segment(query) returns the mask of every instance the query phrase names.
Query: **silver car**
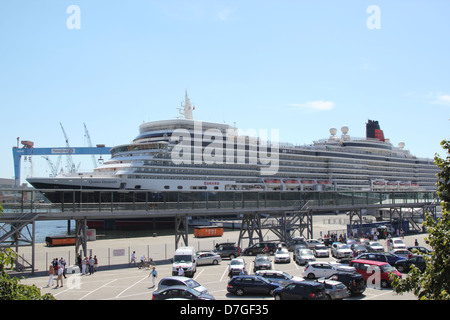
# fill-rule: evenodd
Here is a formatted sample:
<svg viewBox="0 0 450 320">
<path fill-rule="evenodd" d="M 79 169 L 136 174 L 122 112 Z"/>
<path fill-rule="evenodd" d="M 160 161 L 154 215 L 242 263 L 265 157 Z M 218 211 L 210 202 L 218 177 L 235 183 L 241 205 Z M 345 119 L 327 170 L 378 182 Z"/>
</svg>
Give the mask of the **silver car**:
<svg viewBox="0 0 450 320">
<path fill-rule="evenodd" d="M 317 281 L 324 284 L 325 287 L 325 291 L 327 299 L 332 300 L 344 299 L 350 296 L 350 294 L 346 286 L 342 283 L 338 281 L 325 279 L 318 279 Z"/>
<path fill-rule="evenodd" d="M 212 251 L 206 251 L 208 252 L 202 251 L 200 251 L 196 253 L 197 257 L 197 265 L 207 265 L 211 264 L 215 265 L 219 264 L 222 260 L 221 256 L 216 253 Z"/>
<path fill-rule="evenodd" d="M 159 282 L 158 287 L 158 291 L 172 286 L 187 286 L 201 293 L 208 293 L 208 290 L 204 287 L 194 280 L 190 278 L 181 276 L 171 276 L 164 278 Z"/>
<path fill-rule="evenodd" d="M 300 249 L 295 252 L 295 262 L 296 262 L 300 265 L 305 265 L 316 260 L 316 259 L 313 253 L 310 249 Z"/>
</svg>

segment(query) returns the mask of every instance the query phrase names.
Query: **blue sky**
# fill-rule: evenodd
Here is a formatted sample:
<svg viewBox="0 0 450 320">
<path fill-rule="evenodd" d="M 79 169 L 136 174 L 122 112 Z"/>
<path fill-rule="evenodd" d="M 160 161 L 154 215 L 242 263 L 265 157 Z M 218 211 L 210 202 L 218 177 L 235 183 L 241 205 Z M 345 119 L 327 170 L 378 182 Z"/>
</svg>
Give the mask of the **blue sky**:
<svg viewBox="0 0 450 320">
<path fill-rule="evenodd" d="M 183 0 L 84 1 L 80 0 L 14 1 L 0 0 L 0 103 L 2 114 L 0 149 L 0 178 L 13 178 L 12 150 L 17 138 L 34 141 L 36 147 L 56 147 L 66 145 L 60 124 L 64 126 L 72 147 L 86 146 L 83 123 L 87 125 L 93 144 L 112 146 L 129 142 L 138 135 L 138 127 L 142 122 L 174 118 L 187 90 L 195 108 L 194 119 L 234 124 L 243 129 L 278 129 L 281 141 L 304 144 L 329 136 L 329 128 L 347 125 L 351 136 L 364 137 L 367 119 L 378 120 L 385 135 L 395 145 L 404 140 L 406 148 L 419 157 L 432 158 L 436 152 L 441 153 L 440 140 L 449 138 L 450 118 L 450 18 L 450 1 L 379 1 L 225 0 Z M 34 157 L 34 176 L 50 174 L 45 160 Z M 79 28 L 70 29 L 74 12 L 67 9 L 73 5 L 80 9 Z M 89 156 L 75 159 L 83 171 L 93 167 Z M 23 164 L 23 175 L 30 174 L 29 164 Z M 379 8 L 379 15 L 368 9 L 372 4 Z M 370 28 L 377 21 L 380 28 Z"/>
</svg>

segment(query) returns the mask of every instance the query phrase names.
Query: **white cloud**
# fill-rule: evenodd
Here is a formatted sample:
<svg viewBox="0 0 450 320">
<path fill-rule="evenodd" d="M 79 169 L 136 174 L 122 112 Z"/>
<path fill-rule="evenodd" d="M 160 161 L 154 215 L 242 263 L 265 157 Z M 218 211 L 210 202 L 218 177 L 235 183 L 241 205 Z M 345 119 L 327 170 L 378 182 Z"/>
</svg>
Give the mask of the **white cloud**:
<svg viewBox="0 0 450 320">
<path fill-rule="evenodd" d="M 450 95 L 448 94 L 439 93 L 435 94 L 431 94 L 434 100 L 430 102 L 433 104 L 444 105 L 450 106 Z"/>
<path fill-rule="evenodd" d="M 289 106 L 297 108 L 301 108 L 318 111 L 326 111 L 334 109 L 335 105 L 335 103 L 331 101 L 318 100 L 316 101 L 307 101 L 306 103 L 300 104 L 290 104 Z"/>
</svg>

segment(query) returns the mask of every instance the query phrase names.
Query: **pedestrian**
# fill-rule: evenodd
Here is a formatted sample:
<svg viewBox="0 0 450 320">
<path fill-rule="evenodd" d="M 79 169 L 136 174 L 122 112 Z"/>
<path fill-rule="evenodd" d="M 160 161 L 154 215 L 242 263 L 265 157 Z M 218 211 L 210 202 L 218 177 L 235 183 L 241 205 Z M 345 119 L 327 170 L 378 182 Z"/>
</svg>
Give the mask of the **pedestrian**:
<svg viewBox="0 0 450 320">
<path fill-rule="evenodd" d="M 98 267 L 98 260 L 95 254 L 94 259 L 94 272 L 96 272 Z"/>
<path fill-rule="evenodd" d="M 88 263 L 87 258 L 86 256 L 82 261 L 82 273 L 80 274 L 85 275 L 86 273 L 86 268 Z"/>
<path fill-rule="evenodd" d="M 152 279 L 152 288 L 155 287 L 155 282 L 158 275 L 157 270 L 156 272 L 156 267 L 154 266 L 153 265 L 152 270 L 149 275 L 149 278 L 151 275 Z"/>
<path fill-rule="evenodd" d="M 60 264 L 58 264 L 58 267 L 56 273 L 57 271 L 57 284 L 56 288 L 63 287 L 63 269 L 64 269 L 62 265 Z M 59 282 L 61 282 L 61 285 L 59 285 Z"/>
<path fill-rule="evenodd" d="M 136 257 L 135 252 L 134 250 L 131 256 L 131 259 L 130 264 L 131 266 L 131 262 L 133 262 L 135 267 L 136 263 Z"/>
<path fill-rule="evenodd" d="M 51 264 L 48 271 L 49 275 L 49 279 L 48 283 L 46 287 L 50 287 L 50 281 L 52 286 L 54 285 L 54 279 L 53 279 L 55 272 L 53 265 L 54 264 Z"/>
<path fill-rule="evenodd" d="M 89 265 L 89 273 L 91 276 L 94 272 L 94 260 L 92 256 L 90 256 L 88 261 Z"/>
<path fill-rule="evenodd" d="M 63 269 L 63 276 L 66 280 L 66 262 L 61 256 L 60 263 L 62 265 Z"/>
<path fill-rule="evenodd" d="M 418 240 L 416 238 L 414 244 L 415 246 L 419 246 Z"/>
<path fill-rule="evenodd" d="M 184 269 L 180 266 L 178 270 L 178 276 L 184 276 Z"/>
</svg>

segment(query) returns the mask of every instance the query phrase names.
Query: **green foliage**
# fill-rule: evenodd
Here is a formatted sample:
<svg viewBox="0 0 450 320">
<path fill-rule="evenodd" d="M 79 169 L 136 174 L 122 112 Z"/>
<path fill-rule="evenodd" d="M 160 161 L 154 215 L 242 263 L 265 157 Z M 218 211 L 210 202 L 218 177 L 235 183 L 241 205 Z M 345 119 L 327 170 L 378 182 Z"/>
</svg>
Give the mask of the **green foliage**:
<svg viewBox="0 0 450 320">
<path fill-rule="evenodd" d="M 413 292 L 419 299 L 426 300 L 450 300 L 450 211 L 449 213 L 450 205 L 450 142 L 445 140 L 440 143 L 447 152 L 446 160 L 441 158 L 435 154 L 435 163 L 442 170 L 438 175 L 437 190 L 442 209 L 442 217 L 436 221 L 431 215 L 427 214 L 425 225 L 429 234 L 425 241 L 433 249 L 433 253 L 429 256 L 424 256 L 427 263 L 426 269 L 423 273 L 415 267 L 412 267 L 405 279 L 394 279 L 392 285 L 394 291 L 398 293 Z"/>
<path fill-rule="evenodd" d="M 41 295 L 40 289 L 33 285 L 32 286 L 26 285 L 20 283 L 20 279 L 16 277 L 11 277 L 6 271 L 8 267 L 12 269 L 15 260 L 17 255 L 14 251 L 9 248 L 5 248 L 7 249 L 0 251 L 0 300 L 55 300 L 55 298 L 50 294 Z"/>
</svg>

